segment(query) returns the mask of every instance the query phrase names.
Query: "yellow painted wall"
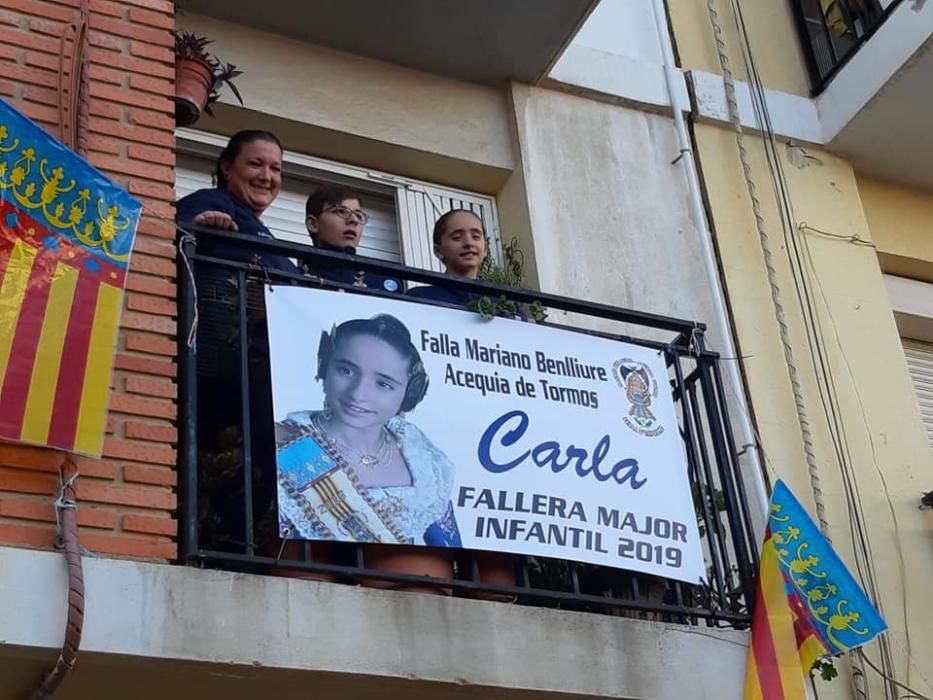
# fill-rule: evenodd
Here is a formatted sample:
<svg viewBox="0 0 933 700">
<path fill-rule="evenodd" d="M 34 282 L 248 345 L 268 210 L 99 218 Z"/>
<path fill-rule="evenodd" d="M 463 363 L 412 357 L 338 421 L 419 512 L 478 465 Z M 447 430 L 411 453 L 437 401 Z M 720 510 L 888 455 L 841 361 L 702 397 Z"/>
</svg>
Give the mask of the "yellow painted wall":
<svg viewBox="0 0 933 700">
<path fill-rule="evenodd" d="M 933 194 L 865 177 L 860 175 L 857 181 L 863 208 L 885 272 L 926 281 L 933 281 Z"/>
<path fill-rule="evenodd" d="M 790 8 L 790 2 L 783 0 L 758 0 L 742 3 L 742 9 L 756 65 L 767 88 L 804 96 L 810 95 L 810 85 Z M 721 70 L 706 2 L 702 0 L 668 0 L 669 13 L 681 65 L 685 70 L 695 69 L 719 74 Z M 731 68 L 737 80 L 745 80 L 746 76 L 736 24 L 730 1 L 716 0 L 719 22 L 731 62 Z"/>
<path fill-rule="evenodd" d="M 933 609 L 929 604 L 929 588 L 933 578 L 933 522 L 917 508 L 921 491 L 933 488 L 933 460 L 919 419 L 903 353 L 874 248 L 803 232 L 811 257 L 810 270 L 826 347 L 828 351 L 870 541 L 900 679 L 927 693 L 933 693 L 933 686 L 908 667 L 906 648 L 910 639 L 915 665 L 926 669 L 933 644 Z M 696 125 L 697 152 L 704 176 L 740 349 L 771 479 L 782 477 L 814 512 L 796 413 L 751 206 L 731 130 L 710 125 Z M 779 282 L 811 424 L 833 542 L 854 569 L 850 526 L 840 470 L 830 441 L 785 251 L 770 179 L 761 149 L 750 145 L 753 171 L 771 239 Z M 819 160 L 801 170 L 785 158 L 784 166 L 797 219 L 824 231 L 871 240 L 873 232 L 861 204 L 860 187 L 849 162 L 825 152 L 810 151 Z M 832 696 L 846 697 L 849 685 L 841 679 L 825 690 Z M 877 649 L 869 646 L 869 657 L 877 662 Z M 874 218 L 880 206 L 876 203 L 868 208 Z"/>
</svg>

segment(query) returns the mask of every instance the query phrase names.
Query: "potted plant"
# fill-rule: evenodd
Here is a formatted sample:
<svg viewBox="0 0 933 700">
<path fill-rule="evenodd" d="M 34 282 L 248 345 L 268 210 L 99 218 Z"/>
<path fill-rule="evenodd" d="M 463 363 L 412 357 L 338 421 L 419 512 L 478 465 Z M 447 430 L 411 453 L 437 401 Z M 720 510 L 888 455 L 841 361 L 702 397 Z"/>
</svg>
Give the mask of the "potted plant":
<svg viewBox="0 0 933 700">
<path fill-rule="evenodd" d="M 223 62 L 214 55 L 208 52 L 206 47 L 213 41 L 189 32 L 175 32 L 176 77 L 175 82 L 175 109 L 176 123 L 180 126 L 188 126 L 195 123 L 203 112 L 213 117 L 211 105 L 219 99 L 220 91 L 224 85 L 228 86 L 242 106 L 243 100 L 233 80 L 242 74 L 233 64 Z"/>
</svg>

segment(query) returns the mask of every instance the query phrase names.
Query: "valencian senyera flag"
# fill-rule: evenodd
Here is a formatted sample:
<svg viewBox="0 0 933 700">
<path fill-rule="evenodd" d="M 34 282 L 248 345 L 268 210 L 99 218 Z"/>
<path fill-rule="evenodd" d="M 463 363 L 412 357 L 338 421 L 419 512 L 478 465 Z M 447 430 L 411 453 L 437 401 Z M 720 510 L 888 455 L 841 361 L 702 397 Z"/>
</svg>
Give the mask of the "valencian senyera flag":
<svg viewBox="0 0 933 700">
<path fill-rule="evenodd" d="M 105 429 L 110 380 L 125 281 L 141 204 L 77 155 L 0 99 L 0 439 L 43 445 L 99 457 Z"/>
<path fill-rule="evenodd" d="M 802 506 L 783 482 L 777 481 L 772 493 L 768 523 L 762 551 L 746 677 L 745 700 L 793 700 L 805 698 L 805 680 L 815 662 L 821 657 L 838 654 L 865 644 L 887 628 L 884 621 Z"/>
</svg>

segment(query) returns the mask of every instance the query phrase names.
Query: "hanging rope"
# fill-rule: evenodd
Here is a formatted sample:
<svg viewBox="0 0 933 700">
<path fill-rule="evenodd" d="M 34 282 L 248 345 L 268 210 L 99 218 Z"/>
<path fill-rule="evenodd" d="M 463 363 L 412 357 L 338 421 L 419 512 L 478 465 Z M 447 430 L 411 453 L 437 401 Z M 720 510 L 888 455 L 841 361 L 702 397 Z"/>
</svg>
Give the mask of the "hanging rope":
<svg viewBox="0 0 933 700">
<path fill-rule="evenodd" d="M 752 174 L 739 113 L 733 77 L 714 0 L 706 0 L 723 76 L 730 121 L 733 127 L 747 189 L 751 201 L 761 248 L 766 268 L 772 302 L 779 331 L 787 369 L 793 393 L 798 422 L 802 438 L 812 494 L 815 502 L 818 522 L 822 533 L 829 540 L 829 527 L 825 512 L 823 494 L 808 416 L 791 344 L 788 326 L 783 306 L 769 238 Z"/>
</svg>

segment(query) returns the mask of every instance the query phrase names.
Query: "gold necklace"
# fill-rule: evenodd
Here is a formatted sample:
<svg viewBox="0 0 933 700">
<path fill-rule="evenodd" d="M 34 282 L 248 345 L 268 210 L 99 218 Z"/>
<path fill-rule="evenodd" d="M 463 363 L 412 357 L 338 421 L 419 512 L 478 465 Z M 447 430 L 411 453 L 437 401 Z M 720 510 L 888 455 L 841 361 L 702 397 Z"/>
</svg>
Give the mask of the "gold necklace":
<svg viewBox="0 0 933 700">
<path fill-rule="evenodd" d="M 351 464 L 358 464 L 368 470 L 372 470 L 379 466 L 384 466 L 390 461 L 392 445 L 389 432 L 383 425 L 380 434 L 380 442 L 374 454 L 366 454 L 352 447 L 341 441 L 329 431 L 319 416 L 314 416 L 315 425 L 331 446 L 337 451 Z"/>
</svg>

